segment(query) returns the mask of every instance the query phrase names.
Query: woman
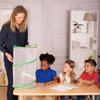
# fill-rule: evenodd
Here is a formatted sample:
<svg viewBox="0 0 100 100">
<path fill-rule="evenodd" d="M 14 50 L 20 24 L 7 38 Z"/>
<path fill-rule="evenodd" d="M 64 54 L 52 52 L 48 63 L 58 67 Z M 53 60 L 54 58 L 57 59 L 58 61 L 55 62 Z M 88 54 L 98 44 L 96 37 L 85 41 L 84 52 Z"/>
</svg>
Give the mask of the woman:
<svg viewBox="0 0 100 100">
<path fill-rule="evenodd" d="M 7 97 L 7 100 L 18 100 L 18 97 L 13 95 L 13 86 L 12 88 L 13 82 L 13 73 L 12 69 L 13 59 L 13 47 L 14 45 L 19 46 L 23 46 L 21 47 L 28 45 L 28 37 L 27 22 L 27 12 L 25 8 L 23 6 L 19 5 L 20 6 L 15 7 L 11 15 L 10 20 L 7 21 L 2 27 L 0 34 L 0 49 L 4 54 L 4 60 L 5 68 L 7 73 L 8 81 Z"/>
</svg>

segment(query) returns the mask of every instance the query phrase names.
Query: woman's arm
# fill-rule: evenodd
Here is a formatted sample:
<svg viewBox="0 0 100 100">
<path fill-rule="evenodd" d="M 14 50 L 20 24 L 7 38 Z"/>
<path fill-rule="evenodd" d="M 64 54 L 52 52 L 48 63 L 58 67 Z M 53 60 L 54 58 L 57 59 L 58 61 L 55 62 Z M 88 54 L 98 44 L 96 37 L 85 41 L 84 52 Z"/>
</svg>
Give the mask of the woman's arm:
<svg viewBox="0 0 100 100">
<path fill-rule="evenodd" d="M 5 25 L 4 25 L 1 30 L 0 33 L 0 52 L 1 50 L 4 54 L 7 53 L 7 52 L 4 46 L 7 36 L 7 31 L 6 33 L 7 30 Z"/>
<path fill-rule="evenodd" d="M 9 53 L 5 53 L 5 55 L 6 55 L 8 60 L 13 63 L 13 59 L 11 55 Z"/>
<path fill-rule="evenodd" d="M 0 52 L 1 50 L 4 54 L 5 55 L 6 55 L 8 60 L 13 63 L 13 59 L 11 55 L 7 52 L 4 45 L 7 38 L 7 28 L 6 27 L 8 26 L 4 25 L 1 30 L 0 35 Z"/>
<path fill-rule="evenodd" d="M 25 46 L 29 46 L 28 39 L 28 27 L 26 30 L 26 42 Z"/>
</svg>

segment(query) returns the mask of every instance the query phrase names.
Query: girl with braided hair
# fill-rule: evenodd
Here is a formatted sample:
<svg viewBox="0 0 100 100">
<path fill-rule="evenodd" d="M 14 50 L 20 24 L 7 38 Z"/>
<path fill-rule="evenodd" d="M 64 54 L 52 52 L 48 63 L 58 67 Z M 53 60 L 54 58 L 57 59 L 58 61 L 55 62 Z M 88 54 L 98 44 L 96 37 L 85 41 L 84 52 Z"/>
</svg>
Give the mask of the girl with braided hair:
<svg viewBox="0 0 100 100">
<path fill-rule="evenodd" d="M 71 60 L 67 60 L 64 64 L 63 68 L 63 72 L 59 74 L 60 83 L 75 83 L 76 82 L 75 78 L 75 74 L 73 70 L 75 66 L 75 62 Z M 61 100 L 67 100 L 71 97 L 73 100 L 78 100 L 78 97 L 76 96 L 62 96 Z"/>
</svg>

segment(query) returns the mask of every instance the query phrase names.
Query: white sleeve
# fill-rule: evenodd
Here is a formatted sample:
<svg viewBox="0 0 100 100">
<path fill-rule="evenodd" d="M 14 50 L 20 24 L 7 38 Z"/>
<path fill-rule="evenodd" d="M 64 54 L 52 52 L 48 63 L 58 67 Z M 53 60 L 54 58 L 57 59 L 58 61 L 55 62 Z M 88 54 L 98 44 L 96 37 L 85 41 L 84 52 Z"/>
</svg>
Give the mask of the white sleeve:
<svg viewBox="0 0 100 100">
<path fill-rule="evenodd" d="M 60 73 L 59 76 L 62 80 L 63 78 L 62 73 Z"/>
</svg>

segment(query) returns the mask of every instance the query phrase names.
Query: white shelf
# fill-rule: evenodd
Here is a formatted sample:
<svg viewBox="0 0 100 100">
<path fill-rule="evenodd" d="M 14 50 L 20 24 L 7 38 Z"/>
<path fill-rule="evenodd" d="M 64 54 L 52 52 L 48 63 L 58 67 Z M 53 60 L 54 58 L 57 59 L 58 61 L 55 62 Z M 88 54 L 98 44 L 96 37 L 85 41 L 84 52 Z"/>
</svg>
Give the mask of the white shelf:
<svg viewBox="0 0 100 100">
<path fill-rule="evenodd" d="M 79 66 L 77 67 L 75 66 L 74 70 L 83 70 L 84 72 L 84 66 Z"/>
<path fill-rule="evenodd" d="M 0 84 L 0 86 L 8 86 L 8 84 Z"/>
<path fill-rule="evenodd" d="M 72 49 L 72 51 L 94 51 L 94 49 Z"/>
<path fill-rule="evenodd" d="M 91 38 L 95 38 L 97 39 L 98 35 L 98 11 L 96 10 L 71 10 L 70 28 L 70 54 L 69 58 L 74 61 L 78 63 L 78 66 L 75 66 L 75 71 L 74 69 L 76 76 L 82 75 L 81 74 L 84 70 L 84 61 L 86 60 L 92 55 L 93 58 L 96 62 L 97 60 L 97 49 L 98 48 L 94 49 L 89 48 L 91 47 Z M 91 33 L 87 33 L 87 24 L 88 22 L 83 20 L 86 13 L 90 12 L 89 13 L 91 12 L 92 13 L 95 15 L 96 19 L 95 21 L 91 22 L 90 22 L 92 26 L 91 31 Z M 79 24 L 83 24 L 84 26 L 81 27 L 81 32 L 79 33 L 75 33 L 75 26 L 73 26 L 73 21 L 75 21 L 79 23 Z M 76 44 L 76 49 L 71 48 L 74 47 L 75 47 Z M 95 41 L 97 42 L 99 40 Z M 82 47 L 84 48 L 81 48 Z M 85 48 L 86 47 L 88 48 Z"/>
<path fill-rule="evenodd" d="M 98 33 L 71 33 L 74 35 L 96 35 Z"/>
<path fill-rule="evenodd" d="M 5 67 L 0 67 L 0 69 L 5 69 Z"/>
</svg>

